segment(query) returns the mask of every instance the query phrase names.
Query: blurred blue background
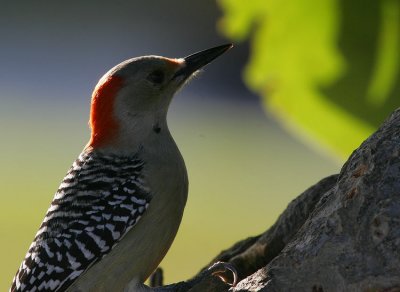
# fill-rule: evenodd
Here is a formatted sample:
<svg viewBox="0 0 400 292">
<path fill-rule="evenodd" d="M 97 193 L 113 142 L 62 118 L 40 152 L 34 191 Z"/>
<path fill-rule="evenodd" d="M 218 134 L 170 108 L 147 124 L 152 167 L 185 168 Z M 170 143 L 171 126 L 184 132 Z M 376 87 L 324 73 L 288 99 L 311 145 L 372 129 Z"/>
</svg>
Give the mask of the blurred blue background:
<svg viewBox="0 0 400 292">
<path fill-rule="evenodd" d="M 145 1 L 59 1 L 3 2 L 0 11 L 0 133 L 1 137 L 0 150 L 0 257 L 2 261 L 0 268 L 0 291 L 7 289 L 35 234 L 62 178 L 89 138 L 88 117 L 91 93 L 99 78 L 111 67 L 127 58 L 151 54 L 173 57 L 182 57 L 197 51 L 229 42 L 219 34 L 216 25 L 222 15 L 216 1 L 158 1 Z M 162 263 L 167 283 L 185 279 L 194 274 L 222 249 L 245 237 L 260 233 L 270 226 L 290 201 L 306 188 L 325 176 L 339 171 L 339 163 L 318 152 L 312 151 L 287 134 L 264 111 L 258 98 L 246 89 L 241 76 L 249 52 L 248 43 L 242 42 L 210 65 L 174 98 L 168 117 L 171 131 L 186 161 L 190 183 L 189 198 L 182 225 L 173 246 Z"/>
</svg>

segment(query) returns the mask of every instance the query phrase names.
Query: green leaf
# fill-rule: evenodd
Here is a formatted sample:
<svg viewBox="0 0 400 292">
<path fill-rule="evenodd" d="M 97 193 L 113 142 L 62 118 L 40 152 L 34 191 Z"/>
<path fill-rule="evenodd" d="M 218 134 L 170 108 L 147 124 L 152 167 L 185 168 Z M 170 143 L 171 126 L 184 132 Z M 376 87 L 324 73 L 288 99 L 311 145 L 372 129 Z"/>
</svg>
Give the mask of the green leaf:
<svg viewBox="0 0 400 292">
<path fill-rule="evenodd" d="M 244 78 L 249 87 L 263 97 L 266 109 L 273 114 L 293 133 L 313 145 L 322 145 L 331 152 L 343 157 L 347 156 L 369 135 L 374 131 L 388 114 L 400 105 L 399 69 L 400 35 L 400 0 L 348 0 L 344 1 L 332 0 L 298 0 L 294 1 L 280 0 L 259 0 L 251 1 L 224 0 L 219 1 L 225 13 L 219 27 L 228 36 L 237 40 L 251 39 L 250 61 L 244 72 Z"/>
</svg>

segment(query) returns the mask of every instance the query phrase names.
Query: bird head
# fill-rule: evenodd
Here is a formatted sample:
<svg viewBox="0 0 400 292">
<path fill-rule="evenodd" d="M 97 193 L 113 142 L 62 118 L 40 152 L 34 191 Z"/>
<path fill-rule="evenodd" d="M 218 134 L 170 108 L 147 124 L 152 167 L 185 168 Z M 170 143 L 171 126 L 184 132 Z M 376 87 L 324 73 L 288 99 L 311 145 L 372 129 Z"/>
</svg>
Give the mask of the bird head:
<svg viewBox="0 0 400 292">
<path fill-rule="evenodd" d="M 127 144 L 131 141 L 144 138 L 153 132 L 157 133 L 166 127 L 166 117 L 169 105 L 175 92 L 197 71 L 232 47 L 231 43 L 196 53 L 183 58 L 176 59 L 157 56 L 146 56 L 129 59 L 117 65 L 107 72 L 99 81 L 94 90 L 91 101 L 90 126 L 92 131 L 90 140 L 86 148 L 93 148 L 112 147 L 117 144 Z"/>
</svg>

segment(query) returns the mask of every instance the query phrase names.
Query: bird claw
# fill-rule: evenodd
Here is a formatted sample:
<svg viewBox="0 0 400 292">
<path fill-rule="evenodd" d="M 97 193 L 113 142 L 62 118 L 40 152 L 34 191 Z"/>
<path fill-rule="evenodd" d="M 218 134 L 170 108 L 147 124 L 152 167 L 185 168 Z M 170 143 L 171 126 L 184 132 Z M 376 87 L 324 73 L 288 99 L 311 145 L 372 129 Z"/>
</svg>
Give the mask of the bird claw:
<svg viewBox="0 0 400 292">
<path fill-rule="evenodd" d="M 223 262 L 217 262 L 208 268 L 208 272 L 212 274 L 211 275 L 219 277 L 223 282 L 233 287 L 236 286 L 238 279 L 238 274 L 236 269 L 231 263 Z M 228 271 L 232 272 L 233 279 L 232 283 L 229 283 L 227 278 L 225 274 Z"/>
<path fill-rule="evenodd" d="M 152 287 L 156 287 L 163 286 L 164 279 L 163 274 L 163 269 L 160 267 L 158 267 L 152 274 L 149 279 L 149 286 Z"/>
</svg>

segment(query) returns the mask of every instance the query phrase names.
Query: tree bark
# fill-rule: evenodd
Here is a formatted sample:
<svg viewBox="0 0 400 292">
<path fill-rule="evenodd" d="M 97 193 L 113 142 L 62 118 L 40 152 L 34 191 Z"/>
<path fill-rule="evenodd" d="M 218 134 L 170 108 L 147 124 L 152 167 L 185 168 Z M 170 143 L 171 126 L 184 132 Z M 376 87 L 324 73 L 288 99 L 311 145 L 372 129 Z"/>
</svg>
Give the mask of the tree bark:
<svg viewBox="0 0 400 292">
<path fill-rule="evenodd" d="M 308 189 L 291 202 L 272 227 L 260 235 L 242 240 L 218 255 L 210 264 L 217 261 L 229 262 L 237 268 L 240 282 L 232 288 L 204 269 L 192 279 L 165 287 L 172 291 L 270 291 L 400 291 L 400 108 L 385 121 L 381 127 L 355 150 L 343 167 L 340 174 L 327 177 Z"/>
</svg>

